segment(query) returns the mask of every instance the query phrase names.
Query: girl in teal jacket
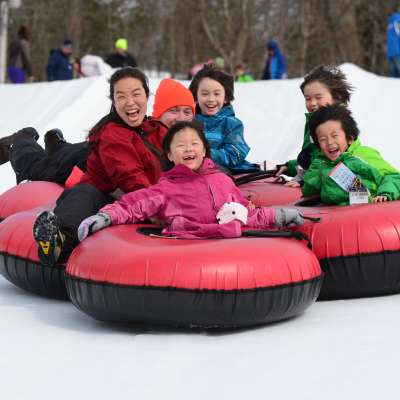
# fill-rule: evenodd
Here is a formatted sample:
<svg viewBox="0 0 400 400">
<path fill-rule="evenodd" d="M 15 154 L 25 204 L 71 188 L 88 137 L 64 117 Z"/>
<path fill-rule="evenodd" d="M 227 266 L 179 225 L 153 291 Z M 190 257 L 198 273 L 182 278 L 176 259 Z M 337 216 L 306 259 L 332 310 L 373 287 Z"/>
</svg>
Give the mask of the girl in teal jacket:
<svg viewBox="0 0 400 400">
<path fill-rule="evenodd" d="M 305 175 L 302 191 L 304 197 L 319 195 L 323 203 L 341 205 L 348 205 L 350 186 L 347 191 L 343 186 L 343 180 L 338 179 L 335 173 L 340 169 L 349 177 L 353 176 L 360 186 L 368 190 L 370 201 L 377 202 L 396 200 L 400 197 L 400 176 L 398 171 L 382 158 L 378 151 L 370 147 L 362 146 L 358 138 L 359 132 L 357 125 L 348 109 L 339 105 L 323 107 L 316 111 L 310 120 L 310 133 L 319 149 L 309 169 Z"/>
<path fill-rule="evenodd" d="M 258 165 L 250 163 L 246 159 L 250 149 L 244 138 L 243 131 L 243 123 L 235 115 L 233 108 L 230 103 L 234 100 L 234 80 L 232 76 L 212 66 L 205 65 L 194 77 L 189 87 L 196 102 L 196 120 L 200 121 L 203 125 L 205 134 L 211 148 L 211 158 L 220 166 L 234 174 L 248 172 L 257 171 L 260 169 Z"/>
</svg>

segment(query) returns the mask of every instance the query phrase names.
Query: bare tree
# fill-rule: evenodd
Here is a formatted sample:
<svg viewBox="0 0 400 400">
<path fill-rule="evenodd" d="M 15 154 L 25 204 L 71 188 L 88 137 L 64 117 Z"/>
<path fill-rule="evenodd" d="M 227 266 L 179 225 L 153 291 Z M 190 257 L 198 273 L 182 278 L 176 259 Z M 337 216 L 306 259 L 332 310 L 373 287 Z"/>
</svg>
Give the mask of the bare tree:
<svg viewBox="0 0 400 400">
<path fill-rule="evenodd" d="M 246 63 L 258 78 L 265 62 L 265 42 L 272 38 L 276 39 L 286 57 L 290 76 L 301 76 L 317 64 L 353 62 L 368 70 L 385 74 L 387 67 L 385 56 L 386 28 L 388 16 L 400 8 L 400 0 L 187 0 L 183 3 L 179 0 L 85 0 L 23 0 L 21 8 L 10 11 L 9 40 L 13 40 L 19 25 L 26 24 L 32 31 L 32 58 L 35 77 L 40 80 L 45 78 L 45 68 L 50 49 L 60 46 L 65 38 L 71 38 L 74 42 L 74 56 L 82 56 L 90 52 L 104 57 L 113 50 L 114 41 L 119 37 L 126 37 L 129 42 L 129 49 L 139 61 L 139 65 L 145 68 L 170 71 L 174 75 L 184 77 L 191 65 L 218 56 L 225 60 L 227 70 L 231 71 L 237 63 Z"/>
</svg>

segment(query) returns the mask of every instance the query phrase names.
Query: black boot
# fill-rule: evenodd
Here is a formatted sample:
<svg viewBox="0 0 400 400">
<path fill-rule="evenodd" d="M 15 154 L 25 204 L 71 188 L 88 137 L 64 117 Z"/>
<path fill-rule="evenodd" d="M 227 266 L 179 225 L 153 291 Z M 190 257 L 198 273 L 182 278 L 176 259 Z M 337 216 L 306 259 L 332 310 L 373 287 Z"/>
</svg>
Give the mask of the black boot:
<svg viewBox="0 0 400 400">
<path fill-rule="evenodd" d="M 60 144 L 62 143 L 66 143 L 66 141 L 64 138 L 63 134 L 60 129 L 52 129 L 47 132 L 44 137 L 45 146 L 45 150 L 48 155 L 50 156 L 55 153 L 58 149 Z"/>
<path fill-rule="evenodd" d="M 44 265 L 49 266 L 54 266 L 58 261 L 62 248 L 62 237 L 59 230 L 57 218 L 53 212 L 49 211 L 44 211 L 39 214 L 34 223 L 33 228 L 33 236 L 38 245 L 38 254 L 40 262 Z"/>
<path fill-rule="evenodd" d="M 1 138 L 0 139 L 0 165 L 5 163 L 10 160 L 10 149 L 13 144 L 17 138 L 22 137 L 30 139 L 37 141 L 39 137 L 39 135 L 35 128 L 31 127 L 27 127 L 22 129 L 11 135 Z"/>
</svg>

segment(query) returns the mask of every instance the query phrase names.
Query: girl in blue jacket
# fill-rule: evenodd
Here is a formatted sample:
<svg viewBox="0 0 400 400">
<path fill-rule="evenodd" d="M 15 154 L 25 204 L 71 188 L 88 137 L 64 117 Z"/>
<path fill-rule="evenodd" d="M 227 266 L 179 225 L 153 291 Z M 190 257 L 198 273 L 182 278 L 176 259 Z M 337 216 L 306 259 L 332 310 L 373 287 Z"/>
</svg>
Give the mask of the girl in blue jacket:
<svg viewBox="0 0 400 400">
<path fill-rule="evenodd" d="M 211 148 L 211 158 L 220 166 L 228 169 L 233 173 L 247 172 L 259 170 L 258 165 L 249 163 L 245 159 L 250 149 L 244 139 L 243 132 L 243 124 L 235 115 L 233 108 L 230 103 L 234 98 L 234 77 L 212 66 L 205 65 L 194 77 L 189 87 L 194 97 L 196 104 L 196 119 L 204 124 L 204 131 Z"/>
</svg>

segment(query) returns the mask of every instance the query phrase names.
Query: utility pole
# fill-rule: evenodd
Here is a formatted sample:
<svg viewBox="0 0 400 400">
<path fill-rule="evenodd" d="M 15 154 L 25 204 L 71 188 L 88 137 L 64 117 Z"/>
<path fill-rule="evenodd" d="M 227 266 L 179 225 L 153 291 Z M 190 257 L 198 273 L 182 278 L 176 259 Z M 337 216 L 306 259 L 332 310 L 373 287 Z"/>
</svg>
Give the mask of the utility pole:
<svg viewBox="0 0 400 400">
<path fill-rule="evenodd" d="M 7 63 L 7 43 L 8 21 L 8 14 L 9 8 L 19 8 L 21 4 L 21 0 L 1 0 L 0 3 L 0 84 L 5 82 L 6 69 Z"/>
<path fill-rule="evenodd" d="M 8 17 L 8 12 L 9 8 L 8 1 L 1 1 L 0 6 L 0 84 L 5 82 L 5 78 L 7 53 L 7 39 Z"/>
</svg>

